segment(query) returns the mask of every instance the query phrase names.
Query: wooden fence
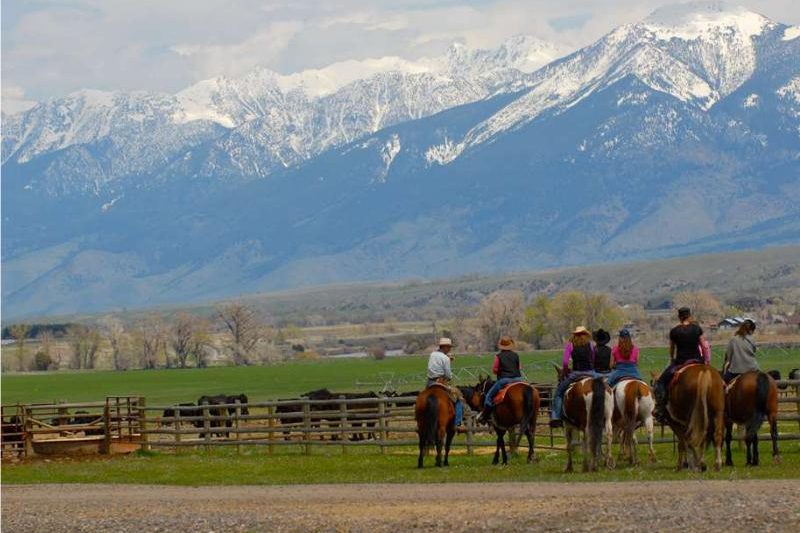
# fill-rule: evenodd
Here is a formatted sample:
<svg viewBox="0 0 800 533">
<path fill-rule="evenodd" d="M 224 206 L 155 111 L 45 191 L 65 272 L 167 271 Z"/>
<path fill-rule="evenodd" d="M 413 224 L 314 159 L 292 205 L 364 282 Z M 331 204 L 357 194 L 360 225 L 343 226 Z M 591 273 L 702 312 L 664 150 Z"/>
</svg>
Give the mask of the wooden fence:
<svg viewBox="0 0 800 533">
<path fill-rule="evenodd" d="M 109 453 L 115 443 L 133 444 L 144 449 L 171 449 L 176 451 L 199 447 L 206 449 L 219 446 L 264 446 L 269 454 L 283 446 L 299 446 L 307 454 L 316 446 L 339 447 L 343 454 L 354 447 L 375 446 L 384 454 L 391 447 L 417 445 L 413 397 L 386 397 L 350 399 L 343 397 L 326 400 L 295 399 L 291 400 L 194 406 L 148 406 L 142 397 L 110 397 L 104 402 L 73 404 L 3 406 L 3 430 L 4 450 L 7 443 L 27 454 L 63 441 L 76 446 L 81 439 L 95 442 L 100 453 Z M 781 440 L 799 440 L 800 434 L 786 430 L 796 421 L 800 430 L 800 380 L 778 382 L 789 387 L 780 393 Z M 495 445 L 495 435 L 488 427 L 476 425 L 474 413 L 465 408 L 464 425 L 467 433 L 454 439 L 453 446 L 465 448 L 470 455 L 479 447 Z M 564 450 L 564 431 L 550 429 L 547 400 L 544 400 L 536 428 L 536 448 Z M 670 430 L 662 427 L 657 442 L 675 442 Z M 9 421 L 12 416 L 18 417 L 18 427 Z M 536 385 L 548 393 L 551 386 Z M 80 419 L 77 411 L 88 411 Z M 766 424 L 761 430 L 768 439 Z"/>
</svg>

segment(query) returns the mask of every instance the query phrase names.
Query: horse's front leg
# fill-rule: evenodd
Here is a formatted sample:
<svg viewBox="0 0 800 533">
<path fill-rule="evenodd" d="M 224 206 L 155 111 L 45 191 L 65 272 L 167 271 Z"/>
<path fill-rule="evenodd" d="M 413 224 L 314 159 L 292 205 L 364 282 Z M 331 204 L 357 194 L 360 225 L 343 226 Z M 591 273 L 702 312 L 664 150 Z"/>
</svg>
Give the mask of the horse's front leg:
<svg viewBox="0 0 800 533">
<path fill-rule="evenodd" d="M 568 457 L 567 460 L 567 464 L 565 468 L 565 472 L 569 473 L 573 473 L 573 457 L 572 428 L 567 424 L 565 424 L 565 436 L 567 452 Z"/>
<path fill-rule="evenodd" d="M 451 445 L 455 432 L 454 428 L 453 430 L 448 429 L 446 437 L 445 447 L 444 466 L 449 466 L 449 453 Z"/>
<path fill-rule="evenodd" d="M 498 440 L 500 447 L 502 455 L 502 463 L 505 467 L 507 464 L 507 456 L 504 437 L 507 431 L 503 430 L 504 431 L 498 431 Z M 514 437 L 513 431 L 512 433 L 509 433 L 510 437 L 510 441 L 513 441 Z"/>
<path fill-rule="evenodd" d="M 728 466 L 733 466 L 732 455 L 731 450 L 731 446 L 733 427 L 733 423 L 730 419 L 726 419 L 725 424 L 725 456 L 726 454 L 725 465 Z"/>
<path fill-rule="evenodd" d="M 613 406 L 607 398 L 606 403 L 606 409 L 605 428 L 604 435 L 606 440 L 605 455 L 605 466 L 610 469 L 614 468 L 615 464 L 612 447 L 613 443 L 613 427 L 612 422 Z M 611 405 L 611 409 L 607 408 Z"/>
<path fill-rule="evenodd" d="M 778 444 L 778 433 L 777 420 L 775 414 L 769 416 L 770 432 L 771 439 L 772 443 L 772 449 L 773 463 L 777 465 L 781 463 L 781 458 L 779 453 Z"/>
</svg>

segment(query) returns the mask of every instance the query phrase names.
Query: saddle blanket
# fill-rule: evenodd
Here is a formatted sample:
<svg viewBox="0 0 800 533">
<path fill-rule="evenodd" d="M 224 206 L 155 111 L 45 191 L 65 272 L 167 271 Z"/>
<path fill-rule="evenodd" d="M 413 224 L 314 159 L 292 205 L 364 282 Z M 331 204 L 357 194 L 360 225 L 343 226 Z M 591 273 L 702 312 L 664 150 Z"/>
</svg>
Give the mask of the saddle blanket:
<svg viewBox="0 0 800 533">
<path fill-rule="evenodd" d="M 512 387 L 519 386 L 524 386 L 531 387 L 531 385 L 525 382 L 513 382 L 503 387 L 496 395 L 493 401 L 494 405 L 497 405 L 503 402 L 507 393 Z"/>
<path fill-rule="evenodd" d="M 697 362 L 693 361 L 690 361 L 678 367 L 674 372 L 669 384 L 670 388 L 674 386 L 682 373 L 688 368 L 698 365 L 704 365 L 704 363 Z"/>
</svg>

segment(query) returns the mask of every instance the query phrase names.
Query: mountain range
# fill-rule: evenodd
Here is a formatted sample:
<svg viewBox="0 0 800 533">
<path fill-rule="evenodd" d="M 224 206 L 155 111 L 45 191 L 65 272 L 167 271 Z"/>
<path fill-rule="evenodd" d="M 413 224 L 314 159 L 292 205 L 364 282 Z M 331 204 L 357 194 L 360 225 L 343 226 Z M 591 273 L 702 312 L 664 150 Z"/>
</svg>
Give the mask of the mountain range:
<svg viewBox="0 0 800 533">
<path fill-rule="evenodd" d="M 702 3 L 663 7 L 639 23 L 620 26 L 591 45 L 563 56 L 563 50 L 531 37 L 515 37 L 494 50 L 472 50 L 456 44 L 443 56 L 412 61 L 394 57 L 344 63 L 285 76 L 261 68 L 239 79 L 219 78 L 203 81 L 175 94 L 83 91 L 41 103 L 24 113 L 3 117 L 2 160 L 2 294 L 5 316 L 73 312 L 204 300 L 260 291 L 354 280 L 445 277 L 469 272 L 503 272 L 800 243 L 800 30 L 739 7 Z"/>
</svg>

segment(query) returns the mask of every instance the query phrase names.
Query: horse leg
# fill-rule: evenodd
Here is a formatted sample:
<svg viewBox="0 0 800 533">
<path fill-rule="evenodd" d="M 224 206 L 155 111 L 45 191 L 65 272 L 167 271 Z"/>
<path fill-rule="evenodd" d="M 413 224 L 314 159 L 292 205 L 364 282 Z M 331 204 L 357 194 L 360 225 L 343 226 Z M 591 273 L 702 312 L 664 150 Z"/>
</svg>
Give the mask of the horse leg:
<svg viewBox="0 0 800 533">
<path fill-rule="evenodd" d="M 498 438 L 502 455 L 502 462 L 503 466 L 507 466 L 507 456 L 505 444 L 505 439 L 504 439 L 506 432 L 504 429 L 502 432 L 498 431 Z M 510 435 L 510 444 L 513 440 L 513 431 Z"/>
<path fill-rule="evenodd" d="M 573 455 L 572 432 L 572 428 L 567 424 L 565 424 L 565 434 L 567 453 L 568 454 L 567 463 L 565 470 L 568 474 L 573 472 Z"/>
<path fill-rule="evenodd" d="M 530 426 L 527 427 L 526 434 L 528 445 L 528 450 L 527 463 L 530 464 L 534 459 L 534 436 Z"/>
<path fill-rule="evenodd" d="M 654 448 L 654 420 L 652 416 L 648 415 L 645 420 L 644 424 L 648 439 L 648 451 L 651 464 L 657 463 L 657 460 Z"/>
<path fill-rule="evenodd" d="M 449 453 L 453 437 L 454 437 L 455 432 L 454 428 L 452 431 L 448 429 L 446 434 L 445 449 L 444 466 L 449 466 Z"/>
<path fill-rule="evenodd" d="M 778 436 L 777 419 L 775 413 L 769 415 L 770 434 L 772 443 L 772 449 L 773 463 L 777 465 L 781 463 L 781 459 L 778 448 Z"/>
<path fill-rule="evenodd" d="M 682 435 L 677 435 L 678 439 L 678 453 L 676 470 L 680 471 L 688 466 L 686 463 L 687 459 L 687 455 L 686 444 L 684 440 Z"/>
<path fill-rule="evenodd" d="M 425 440 L 422 434 L 422 431 L 420 431 L 419 441 L 419 445 L 418 468 L 423 468 L 423 459 L 426 451 Z"/>
<path fill-rule="evenodd" d="M 628 440 L 628 444 L 630 448 L 629 464 L 633 466 L 639 464 L 637 454 L 637 449 L 635 435 L 636 420 L 629 422 L 627 430 Z"/>
<path fill-rule="evenodd" d="M 499 464 L 500 452 L 502 441 L 501 434 L 499 429 L 495 427 L 496 435 L 496 449 L 493 458 L 492 464 L 495 465 Z"/>
<path fill-rule="evenodd" d="M 755 430 L 752 439 L 752 455 L 753 459 L 752 466 L 758 466 L 759 464 L 758 436 L 757 430 Z"/>
<path fill-rule="evenodd" d="M 751 445 L 752 441 L 752 437 L 749 433 L 745 433 L 746 458 L 746 466 L 750 466 L 753 460 L 752 453 L 752 447 Z"/>
<path fill-rule="evenodd" d="M 442 456 L 443 440 L 443 436 L 441 430 L 438 430 L 436 436 L 436 440 L 435 442 L 437 455 L 436 460 L 436 467 L 442 467 Z"/>
<path fill-rule="evenodd" d="M 594 457 L 592 453 L 593 449 L 589 442 L 590 430 L 588 422 L 584 429 L 584 437 L 582 440 L 582 448 L 583 456 L 582 471 L 587 472 L 595 469 L 595 464 Z"/>
<path fill-rule="evenodd" d="M 731 446 L 733 427 L 733 422 L 728 418 L 726 418 L 725 425 L 725 443 L 726 455 L 725 466 L 733 466 L 732 455 L 731 450 Z"/>
</svg>

